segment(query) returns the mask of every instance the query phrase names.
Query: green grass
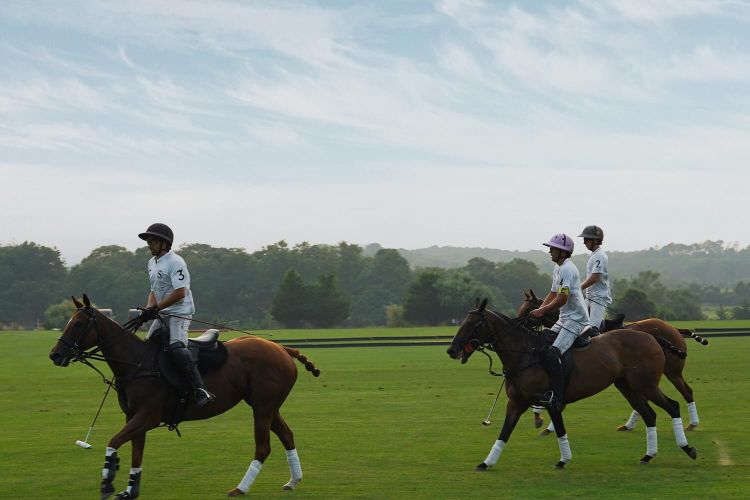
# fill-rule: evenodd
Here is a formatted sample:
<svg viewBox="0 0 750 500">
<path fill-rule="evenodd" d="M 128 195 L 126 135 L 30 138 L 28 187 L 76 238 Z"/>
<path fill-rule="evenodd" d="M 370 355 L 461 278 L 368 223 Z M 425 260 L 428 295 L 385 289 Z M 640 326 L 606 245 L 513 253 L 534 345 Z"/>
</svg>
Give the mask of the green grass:
<svg viewBox="0 0 750 500">
<path fill-rule="evenodd" d="M 281 444 L 273 437 L 273 450 L 249 495 L 256 498 L 527 498 L 531 497 L 660 498 L 746 498 L 750 458 L 750 443 L 744 434 L 748 420 L 746 402 L 750 387 L 746 364 L 750 356 L 750 338 L 714 339 L 708 347 L 690 344 L 685 376 L 694 389 L 701 418 L 700 428 L 687 436 L 700 453 L 697 461 L 691 461 L 675 445 L 667 415 L 659 411 L 660 454 L 647 466 L 637 465 L 645 450 L 645 433 L 642 423 L 631 434 L 613 431 L 630 414 L 625 402 L 613 388 L 569 407 L 565 415 L 574 459 L 563 472 L 552 469 L 559 456 L 555 438 L 537 436 L 529 414 L 523 416 L 497 466 L 484 473 L 474 473 L 472 467 L 483 460 L 500 431 L 505 395 L 500 397 L 491 428 L 482 426 L 500 382 L 487 374 L 486 358 L 477 355 L 465 366 L 449 359 L 443 347 L 302 349 L 323 372 L 319 379 L 301 370 L 296 387 L 282 410 L 294 432 L 305 476 L 296 492 L 280 491 L 289 475 Z M 86 451 L 72 444 L 86 435 L 105 388 L 94 372 L 82 366 L 54 367 L 47 357 L 58 332 L 0 333 L 0 498 L 96 498 L 105 444 L 124 422 L 113 396 L 109 398 L 90 438 L 94 448 Z M 210 421 L 182 423 L 183 439 L 161 428 L 148 433 L 141 498 L 220 498 L 240 480 L 253 455 L 251 412 L 244 404 Z M 333 337 L 385 335 L 389 333 L 431 335 L 453 333 L 453 328 L 394 330 L 377 329 L 316 331 L 314 335 Z M 122 467 L 116 481 L 118 492 L 126 486 L 130 446 L 121 448 Z M 275 338 L 312 338 L 313 331 L 275 332 Z M 683 401 L 666 380 L 661 386 L 670 397 Z"/>
</svg>

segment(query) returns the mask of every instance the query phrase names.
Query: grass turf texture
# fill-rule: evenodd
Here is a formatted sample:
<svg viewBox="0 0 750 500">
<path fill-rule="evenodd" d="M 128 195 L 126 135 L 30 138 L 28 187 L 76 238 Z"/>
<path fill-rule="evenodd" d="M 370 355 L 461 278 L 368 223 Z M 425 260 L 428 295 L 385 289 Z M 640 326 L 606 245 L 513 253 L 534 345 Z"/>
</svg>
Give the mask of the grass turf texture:
<svg viewBox="0 0 750 500">
<path fill-rule="evenodd" d="M 272 435 L 272 453 L 248 495 L 258 498 L 440 498 L 533 497 L 662 498 L 675 497 L 746 498 L 750 445 L 743 435 L 747 421 L 746 395 L 750 392 L 746 363 L 750 353 L 750 338 L 713 339 L 708 347 L 688 342 L 689 356 L 685 375 L 695 392 L 702 425 L 687 437 L 699 451 L 698 461 L 691 461 L 674 443 L 668 416 L 658 409 L 659 453 L 649 466 L 637 465 L 645 450 L 645 430 L 641 421 L 634 432 L 620 433 L 613 431 L 630 414 L 626 402 L 613 388 L 569 407 L 565 414 L 574 459 L 563 472 L 552 469 L 560 454 L 554 436 L 538 437 L 529 412 L 523 416 L 498 464 L 483 474 L 472 469 L 482 461 L 497 437 L 504 415 L 505 394 L 501 395 L 489 428 L 482 425 L 501 380 L 488 376 L 486 358 L 475 355 L 466 366 L 448 359 L 444 347 L 302 349 L 323 372 L 317 379 L 301 369 L 296 387 L 281 411 L 294 431 L 305 477 L 295 492 L 280 491 L 289 476 L 282 445 Z M 124 420 L 111 393 L 89 440 L 95 448 L 85 451 L 72 443 L 84 438 L 106 387 L 93 371 L 82 366 L 54 367 L 47 356 L 59 332 L 0 333 L 0 498 L 96 498 L 106 442 L 120 428 Z M 214 420 L 182 423 L 183 439 L 161 428 L 150 432 L 147 439 L 141 498 L 222 498 L 241 478 L 253 455 L 251 410 L 244 403 Z M 276 332 L 274 338 L 292 338 L 438 334 L 453 333 L 453 328 L 393 330 L 376 329 Z M 130 456 L 130 444 L 120 449 L 121 469 L 116 480 L 117 492 L 126 486 Z M 688 421 L 684 402 L 667 380 L 660 385 L 670 397 L 680 401 L 684 422 Z"/>
</svg>

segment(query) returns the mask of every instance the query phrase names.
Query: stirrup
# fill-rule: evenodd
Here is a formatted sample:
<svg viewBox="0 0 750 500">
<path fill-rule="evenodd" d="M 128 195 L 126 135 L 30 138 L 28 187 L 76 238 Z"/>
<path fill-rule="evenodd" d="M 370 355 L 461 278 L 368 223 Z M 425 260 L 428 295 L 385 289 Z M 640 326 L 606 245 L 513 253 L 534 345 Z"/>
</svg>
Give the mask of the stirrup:
<svg viewBox="0 0 750 500">
<path fill-rule="evenodd" d="M 561 400 L 556 394 L 553 390 L 547 390 L 542 396 L 539 402 L 543 406 L 548 409 L 555 409 L 560 411 L 562 404 Z"/>
<path fill-rule="evenodd" d="M 195 391 L 195 398 L 197 406 L 201 407 L 215 400 L 215 396 L 204 388 L 197 388 Z"/>
</svg>

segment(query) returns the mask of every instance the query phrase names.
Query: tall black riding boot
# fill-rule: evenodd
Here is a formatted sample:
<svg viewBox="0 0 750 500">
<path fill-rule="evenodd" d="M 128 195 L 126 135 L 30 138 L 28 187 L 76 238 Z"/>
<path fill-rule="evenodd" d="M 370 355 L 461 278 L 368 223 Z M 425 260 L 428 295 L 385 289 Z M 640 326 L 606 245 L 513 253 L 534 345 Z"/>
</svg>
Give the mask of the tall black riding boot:
<svg viewBox="0 0 750 500">
<path fill-rule="evenodd" d="M 206 388 L 199 371 L 192 359 L 189 350 L 180 343 L 169 345 L 169 352 L 176 365 L 182 372 L 193 389 L 197 406 L 201 407 L 208 403 L 212 402 L 215 398 Z"/>
<path fill-rule="evenodd" d="M 546 392 L 540 402 L 544 405 L 554 409 L 561 410 L 563 405 L 564 389 L 564 377 L 561 359 L 561 354 L 558 348 L 554 346 L 550 346 L 547 350 L 543 352 L 541 358 L 542 366 L 547 373 L 549 378 L 549 384 L 550 390 Z"/>
</svg>

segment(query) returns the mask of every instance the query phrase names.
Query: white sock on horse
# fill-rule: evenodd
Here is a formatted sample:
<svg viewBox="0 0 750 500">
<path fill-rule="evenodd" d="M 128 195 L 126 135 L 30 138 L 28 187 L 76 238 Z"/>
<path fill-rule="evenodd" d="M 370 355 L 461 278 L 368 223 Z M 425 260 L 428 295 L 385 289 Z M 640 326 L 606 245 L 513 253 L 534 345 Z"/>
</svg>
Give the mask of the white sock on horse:
<svg viewBox="0 0 750 500">
<path fill-rule="evenodd" d="M 131 476 L 140 473 L 142 470 L 142 468 L 132 468 L 131 466 L 130 473 Z M 134 493 L 133 492 L 133 487 L 129 484 L 126 488 L 126 492 L 130 494 Z"/>
<path fill-rule="evenodd" d="M 486 465 L 491 466 L 497 463 L 503 450 L 506 443 L 501 440 L 497 440 L 493 446 L 490 452 L 484 462 Z"/>
<path fill-rule="evenodd" d="M 672 425 L 677 445 L 681 448 L 689 444 L 685 434 L 683 423 L 681 418 L 677 417 L 678 418 L 672 418 Z"/>
<path fill-rule="evenodd" d="M 262 463 L 259 461 L 254 459 L 251 463 L 246 472 L 242 480 L 237 487 L 241 491 L 246 494 L 253 483 L 256 477 L 262 468 Z"/>
<path fill-rule="evenodd" d="M 696 427 L 699 423 L 699 419 L 695 402 L 692 402 L 687 404 L 687 406 L 690 418 L 690 423 Z"/>
<path fill-rule="evenodd" d="M 536 415 L 540 415 L 542 412 L 543 408 L 534 406 L 533 408 L 532 406 L 532 410 Z"/>
<path fill-rule="evenodd" d="M 294 489 L 297 484 L 302 481 L 302 471 L 300 462 L 296 448 L 291 450 L 286 450 L 287 461 L 289 466 L 291 475 L 290 480 L 282 487 L 285 489 L 290 490 Z"/>
<path fill-rule="evenodd" d="M 558 442 L 561 455 L 560 461 L 564 463 L 569 462 L 572 458 L 572 453 L 570 448 L 567 433 L 561 437 L 558 437 Z"/>
<path fill-rule="evenodd" d="M 647 449 L 646 454 L 652 457 L 656 456 L 658 451 L 658 447 L 657 432 L 656 427 L 647 427 L 646 432 L 647 430 Z"/>
<path fill-rule="evenodd" d="M 629 418 L 625 424 L 624 424 L 628 429 L 632 430 L 635 426 L 640 416 L 638 412 L 634 410 L 633 410 Z"/>
<path fill-rule="evenodd" d="M 554 424 L 551 420 L 546 429 L 550 432 L 554 432 L 555 430 Z"/>
</svg>

